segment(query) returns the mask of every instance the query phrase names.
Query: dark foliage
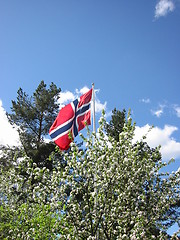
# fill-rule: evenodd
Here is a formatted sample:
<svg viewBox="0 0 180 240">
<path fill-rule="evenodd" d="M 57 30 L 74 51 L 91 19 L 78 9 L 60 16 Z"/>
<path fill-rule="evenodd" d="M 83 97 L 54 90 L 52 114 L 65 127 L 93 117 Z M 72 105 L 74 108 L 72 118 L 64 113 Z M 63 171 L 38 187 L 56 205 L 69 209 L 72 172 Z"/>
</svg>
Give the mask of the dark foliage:
<svg viewBox="0 0 180 240">
<path fill-rule="evenodd" d="M 61 89 L 57 87 L 53 82 L 48 89 L 43 80 L 41 82 L 35 91 L 30 97 L 20 88 L 17 93 L 17 100 L 12 102 L 12 108 L 11 106 L 12 113 L 7 113 L 8 118 L 11 124 L 18 126 L 18 130 L 20 138 L 21 143 L 26 154 L 29 157 L 40 167 L 46 167 L 52 170 L 52 165 L 48 158 L 51 152 L 55 150 L 55 144 L 51 143 L 45 143 L 43 138 L 48 134 L 49 129 L 54 121 L 57 115 L 59 110 L 59 106 L 57 102 Z"/>
</svg>

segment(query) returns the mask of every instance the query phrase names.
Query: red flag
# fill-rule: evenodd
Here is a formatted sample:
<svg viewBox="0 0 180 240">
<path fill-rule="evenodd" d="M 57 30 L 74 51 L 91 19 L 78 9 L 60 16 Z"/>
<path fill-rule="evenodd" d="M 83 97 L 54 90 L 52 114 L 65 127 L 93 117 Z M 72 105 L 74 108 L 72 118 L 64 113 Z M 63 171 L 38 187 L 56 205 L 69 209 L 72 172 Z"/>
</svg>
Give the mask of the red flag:
<svg viewBox="0 0 180 240">
<path fill-rule="evenodd" d="M 51 127 L 49 131 L 49 133 L 54 142 L 58 145 L 61 150 L 66 150 L 70 147 L 69 146 L 73 139 L 77 136 L 79 131 L 83 129 L 86 125 L 90 125 L 91 123 L 91 111 L 90 107 L 92 95 L 92 89 L 86 93 L 80 97 L 81 98 L 75 100 L 61 109 L 56 119 Z"/>
</svg>

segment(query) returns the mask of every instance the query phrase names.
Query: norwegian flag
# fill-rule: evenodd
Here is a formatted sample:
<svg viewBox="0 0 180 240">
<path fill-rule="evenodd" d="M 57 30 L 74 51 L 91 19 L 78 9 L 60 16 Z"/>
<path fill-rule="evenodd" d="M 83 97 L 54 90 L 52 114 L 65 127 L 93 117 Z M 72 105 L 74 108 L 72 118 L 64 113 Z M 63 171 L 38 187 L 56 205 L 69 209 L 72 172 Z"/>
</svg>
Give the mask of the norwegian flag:
<svg viewBox="0 0 180 240">
<path fill-rule="evenodd" d="M 61 109 L 57 117 L 54 122 L 49 131 L 49 134 L 54 142 L 58 145 L 61 150 L 66 150 L 70 147 L 69 146 L 73 139 L 77 136 L 79 131 L 83 129 L 86 125 L 90 125 L 91 123 L 91 107 L 90 109 L 92 94 L 92 89 L 86 93 L 79 98 L 70 103 Z"/>
</svg>

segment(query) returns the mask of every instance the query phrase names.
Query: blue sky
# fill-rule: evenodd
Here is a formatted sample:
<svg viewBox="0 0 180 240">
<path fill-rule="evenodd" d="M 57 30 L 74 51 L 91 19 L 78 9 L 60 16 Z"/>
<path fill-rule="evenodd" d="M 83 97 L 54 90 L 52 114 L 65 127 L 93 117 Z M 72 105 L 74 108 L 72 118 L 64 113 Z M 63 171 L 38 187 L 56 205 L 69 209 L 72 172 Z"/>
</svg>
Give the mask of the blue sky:
<svg viewBox="0 0 180 240">
<path fill-rule="evenodd" d="M 132 112 L 132 118 L 137 124 L 136 136 L 141 136 L 151 125 L 155 126 L 148 140 L 151 146 L 162 145 L 163 160 L 167 161 L 170 157 L 175 157 L 176 161 L 169 170 L 177 170 L 180 165 L 180 99 L 179 95 L 180 83 L 180 0 L 164 0 L 148 1 L 140 0 L 136 1 L 104 0 L 33 0 L 29 1 L 21 0 L 0 0 L 0 79 L 1 83 L 0 94 L 0 116 L 1 120 L 0 133 L 0 143 L 5 144 L 10 139 L 4 136 L 11 135 L 11 145 L 17 138 L 16 132 L 11 129 L 4 114 L 6 110 L 10 112 L 11 100 L 16 99 L 18 87 L 22 87 L 28 94 L 32 94 L 42 79 L 48 84 L 53 82 L 62 89 L 62 99 L 70 100 L 85 87 L 91 88 L 91 83 L 95 82 L 95 88 L 99 90 L 96 94 L 98 101 L 97 119 L 100 115 L 100 111 L 104 107 L 108 116 L 114 107 L 120 110 L 130 108 Z"/>
</svg>

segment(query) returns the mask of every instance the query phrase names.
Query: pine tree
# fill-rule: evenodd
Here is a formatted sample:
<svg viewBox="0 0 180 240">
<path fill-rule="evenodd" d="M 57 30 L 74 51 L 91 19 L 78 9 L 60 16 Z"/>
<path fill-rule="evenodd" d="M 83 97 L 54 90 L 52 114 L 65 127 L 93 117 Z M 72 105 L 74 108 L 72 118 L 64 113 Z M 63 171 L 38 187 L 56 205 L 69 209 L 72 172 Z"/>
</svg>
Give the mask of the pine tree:
<svg viewBox="0 0 180 240">
<path fill-rule="evenodd" d="M 48 133 L 49 129 L 56 117 L 59 110 L 59 107 L 57 102 L 61 89 L 59 88 L 53 83 L 51 83 L 48 89 L 46 85 L 43 80 L 42 80 L 32 96 L 30 96 L 20 88 L 17 93 L 17 101 L 13 100 L 11 109 L 12 113 L 7 114 L 9 120 L 12 125 L 17 125 L 21 143 L 26 154 L 29 157 L 40 167 L 45 166 L 52 170 L 52 163 L 48 159 L 50 153 L 54 150 L 55 146 L 53 143 L 45 143 L 44 138 Z"/>
<path fill-rule="evenodd" d="M 112 137 L 117 141 L 119 141 L 119 135 L 122 131 L 126 120 L 126 111 L 124 108 L 123 111 L 117 110 L 115 107 L 114 110 L 113 109 L 112 114 L 110 122 L 105 124 L 105 129 L 108 135 Z"/>
</svg>

